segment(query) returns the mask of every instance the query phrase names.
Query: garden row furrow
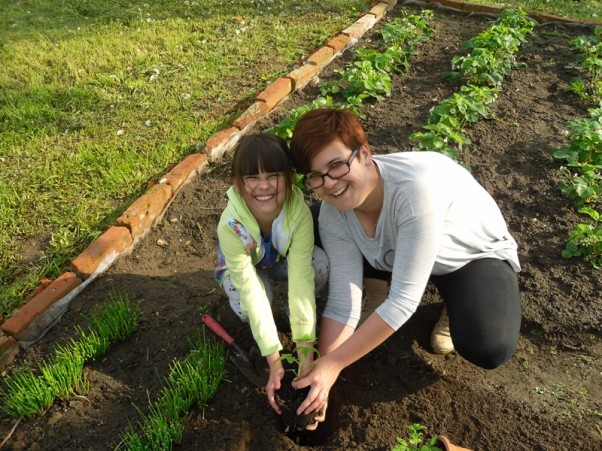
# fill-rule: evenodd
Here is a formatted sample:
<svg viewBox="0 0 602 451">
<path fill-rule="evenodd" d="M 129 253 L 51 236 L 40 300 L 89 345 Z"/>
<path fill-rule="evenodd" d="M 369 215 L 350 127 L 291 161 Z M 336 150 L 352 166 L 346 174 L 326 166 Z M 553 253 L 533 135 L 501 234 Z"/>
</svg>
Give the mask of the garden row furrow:
<svg viewBox="0 0 602 451">
<path fill-rule="evenodd" d="M 447 74 L 452 83 L 464 82 L 459 91 L 432 108 L 423 131 L 414 132 L 409 138 L 416 143 L 418 149 L 436 151 L 457 159 L 460 152 L 466 149 L 470 142 L 464 131 L 467 126 L 475 123 L 482 119 L 492 119 L 491 106 L 502 83 L 503 77 L 509 74 L 512 68 L 517 66 L 516 55 L 520 46 L 535 26 L 535 22 L 527 17 L 524 11 L 507 9 L 500 16 L 489 28 L 463 43 L 461 50 L 471 50 L 466 56 L 455 56 L 452 60 L 452 71 Z"/>
</svg>

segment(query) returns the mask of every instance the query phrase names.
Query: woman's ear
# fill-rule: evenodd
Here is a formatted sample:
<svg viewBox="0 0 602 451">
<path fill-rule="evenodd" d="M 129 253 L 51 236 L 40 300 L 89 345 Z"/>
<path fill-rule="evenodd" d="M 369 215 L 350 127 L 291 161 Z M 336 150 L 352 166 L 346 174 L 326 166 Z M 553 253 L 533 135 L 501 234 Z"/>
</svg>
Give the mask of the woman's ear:
<svg viewBox="0 0 602 451">
<path fill-rule="evenodd" d="M 366 166 L 370 166 L 373 164 L 372 159 L 372 153 L 370 147 L 368 143 L 364 143 L 360 148 L 360 152 L 361 156 L 364 160 Z"/>
</svg>

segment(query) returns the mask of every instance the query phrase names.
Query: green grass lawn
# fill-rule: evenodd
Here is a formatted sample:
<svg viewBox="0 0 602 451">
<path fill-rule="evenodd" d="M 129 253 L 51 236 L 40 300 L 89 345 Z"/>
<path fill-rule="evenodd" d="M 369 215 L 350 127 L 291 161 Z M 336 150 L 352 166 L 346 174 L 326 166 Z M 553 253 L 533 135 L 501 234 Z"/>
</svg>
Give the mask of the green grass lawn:
<svg viewBox="0 0 602 451">
<path fill-rule="evenodd" d="M 373 3 L 365 0 L 300 0 L 292 3 L 284 0 L 179 1 L 151 0 L 76 0 L 68 2 L 21 0 L 0 0 L 0 185 L 0 315 L 7 318 L 23 304 L 23 293 L 37 285 L 43 276 L 58 276 L 73 258 L 110 225 L 143 191 L 173 164 L 201 148 L 212 133 L 229 125 L 241 112 L 241 106 L 280 75 L 289 72 L 293 64 L 325 40 L 348 26 Z M 600 1 L 539 1 L 500 2 L 507 6 L 521 6 L 576 18 L 587 18 L 600 13 Z"/>
</svg>

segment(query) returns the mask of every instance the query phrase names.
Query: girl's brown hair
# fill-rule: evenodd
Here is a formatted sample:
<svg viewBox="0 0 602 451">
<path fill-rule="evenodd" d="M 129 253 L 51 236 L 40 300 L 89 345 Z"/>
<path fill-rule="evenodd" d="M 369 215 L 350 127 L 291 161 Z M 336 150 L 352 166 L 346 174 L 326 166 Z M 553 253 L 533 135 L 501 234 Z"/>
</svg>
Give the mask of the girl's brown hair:
<svg viewBox="0 0 602 451">
<path fill-rule="evenodd" d="M 285 202 L 289 202 L 291 198 L 294 175 L 290 158 L 290 154 L 286 142 L 281 138 L 275 135 L 268 133 L 259 133 L 244 136 L 239 142 L 235 149 L 231 165 L 231 182 L 239 192 L 242 192 L 244 182 L 243 177 L 251 175 L 255 175 L 261 172 L 270 173 L 283 173 L 286 185 L 285 188 L 286 195 Z"/>
<path fill-rule="evenodd" d="M 311 170 L 310 166 L 312 159 L 333 141 L 339 141 L 350 149 L 357 149 L 367 142 L 366 134 L 357 116 L 349 110 L 328 108 L 321 108 L 307 112 L 300 118 L 295 127 L 290 146 L 293 164 L 300 173 L 307 174 Z"/>
</svg>

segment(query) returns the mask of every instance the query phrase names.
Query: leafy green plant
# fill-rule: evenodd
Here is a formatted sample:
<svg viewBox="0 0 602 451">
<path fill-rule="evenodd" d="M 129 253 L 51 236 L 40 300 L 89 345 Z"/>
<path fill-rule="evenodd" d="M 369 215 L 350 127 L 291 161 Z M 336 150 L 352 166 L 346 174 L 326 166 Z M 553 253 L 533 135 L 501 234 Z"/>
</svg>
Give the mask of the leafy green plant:
<svg viewBox="0 0 602 451">
<path fill-rule="evenodd" d="M 570 41 L 572 48 L 580 52 L 575 63 L 567 65 L 567 68 L 575 68 L 579 70 L 582 75 L 575 78 L 571 81 L 565 91 L 570 92 L 574 92 L 582 98 L 595 104 L 602 104 L 602 27 L 595 27 L 593 35 L 578 37 Z"/>
<path fill-rule="evenodd" d="M 518 51 L 520 46 L 526 40 L 526 35 L 532 32 L 535 22 L 527 17 L 526 13 L 521 10 L 506 9 L 490 27 L 481 33 L 463 43 L 462 50 L 470 50 L 470 54 L 463 56 L 455 56 L 452 60 L 452 71 L 447 74 L 450 81 L 455 83 L 461 81 L 481 86 L 500 87 L 504 76 L 509 74 L 512 68 L 517 65 L 515 55 Z"/>
<path fill-rule="evenodd" d="M 407 440 L 397 437 L 397 444 L 392 449 L 392 451 L 442 451 L 436 444 L 438 440 L 437 436 L 432 437 L 425 442 L 423 431 L 427 429 L 426 427 L 418 423 L 405 426 L 410 431 Z"/>
<path fill-rule="evenodd" d="M 487 119 L 491 118 L 490 106 L 495 99 L 495 95 L 498 91 L 498 88 L 481 87 L 473 85 L 461 86 L 460 92 L 455 93 L 451 96 L 432 108 L 427 123 L 423 128 L 427 132 L 414 132 L 409 139 L 417 143 L 418 148 L 440 152 L 453 158 L 457 157 L 460 151 L 464 150 L 470 141 L 462 131 L 469 124 L 474 123 L 483 118 Z"/>
<path fill-rule="evenodd" d="M 331 97 L 328 96 L 324 97 L 319 97 L 310 103 L 305 105 L 302 105 L 292 110 L 287 116 L 282 119 L 278 125 L 268 130 L 268 132 L 275 134 L 288 142 L 292 137 L 294 129 L 300 117 L 304 114 L 314 109 L 326 107 L 335 107 L 335 103 Z"/>
<path fill-rule="evenodd" d="M 434 31 L 429 24 L 432 20 L 434 13 L 430 10 L 425 10 L 420 15 L 406 14 L 402 18 L 398 18 L 386 25 L 381 32 L 382 39 L 376 49 L 368 48 L 361 48 L 356 51 L 353 62 L 345 68 L 335 71 L 341 80 L 331 82 L 320 87 L 322 95 L 328 95 L 341 94 L 347 103 L 355 108 L 359 108 L 365 99 L 372 98 L 379 101 L 391 94 L 391 74 L 406 71 L 409 67 L 409 58 L 416 53 L 418 44 L 430 38 Z"/>
<path fill-rule="evenodd" d="M 589 216 L 594 221 L 593 224 L 579 224 L 573 228 L 571 232 L 565 248 L 562 253 L 562 257 L 569 258 L 576 256 L 583 256 L 593 267 L 598 269 L 602 268 L 602 238 L 601 213 L 589 207 L 582 207 L 579 212 Z"/>
<path fill-rule="evenodd" d="M 294 366 L 290 369 L 296 377 L 300 375 L 303 370 L 303 365 L 307 358 L 311 355 L 317 355 L 319 358 L 319 353 L 317 349 L 313 346 L 296 346 L 291 353 L 285 353 L 281 354 L 279 360 L 286 361 L 290 365 Z M 305 338 L 301 340 L 307 343 L 311 343 L 316 341 L 316 339 L 309 338 Z"/>
</svg>

